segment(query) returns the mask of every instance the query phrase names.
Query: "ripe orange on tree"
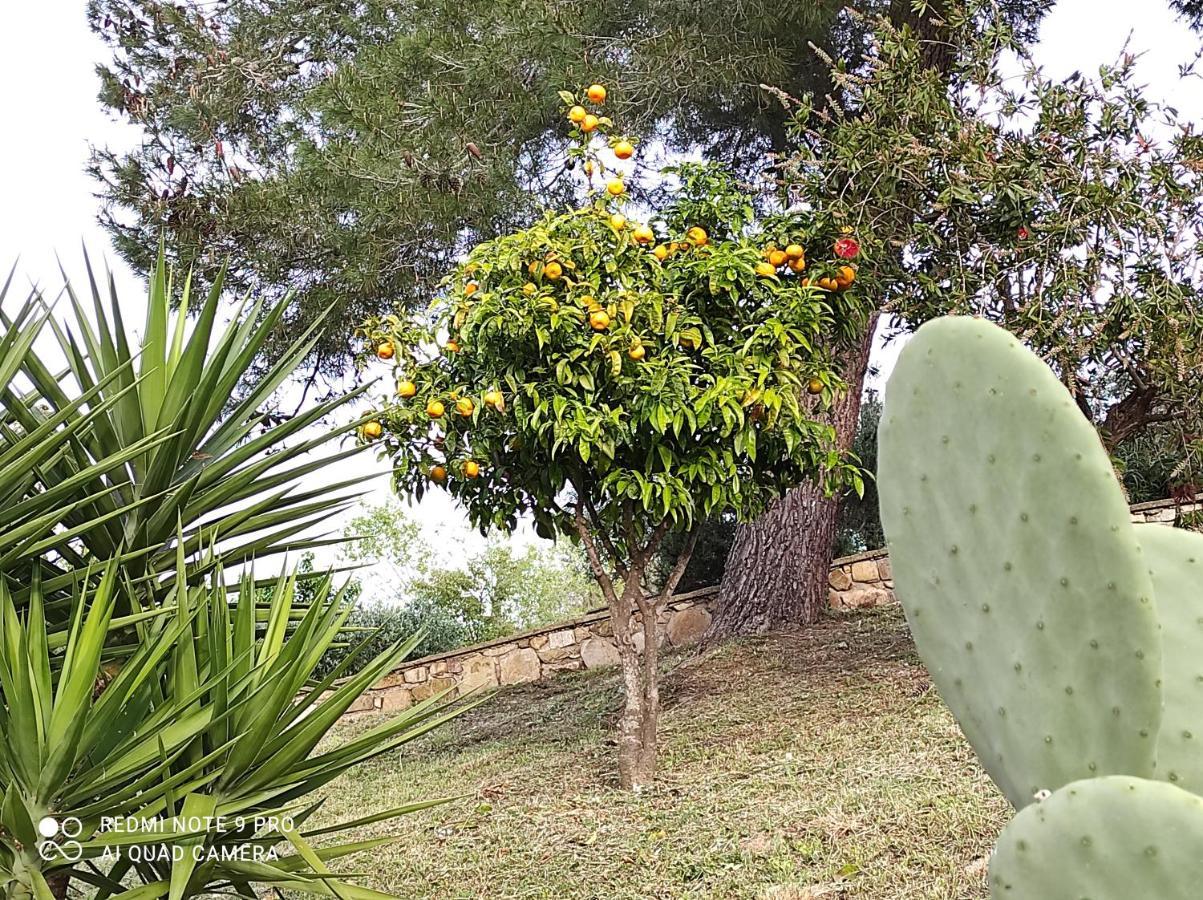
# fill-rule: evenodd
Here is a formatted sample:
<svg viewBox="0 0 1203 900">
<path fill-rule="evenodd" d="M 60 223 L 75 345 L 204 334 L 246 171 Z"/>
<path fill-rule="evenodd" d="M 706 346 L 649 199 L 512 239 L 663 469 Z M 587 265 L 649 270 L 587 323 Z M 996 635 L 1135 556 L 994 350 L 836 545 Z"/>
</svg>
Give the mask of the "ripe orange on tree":
<svg viewBox="0 0 1203 900">
<path fill-rule="evenodd" d="M 480 466 L 475 460 L 466 460 L 462 467 L 462 472 L 465 477 L 470 479 L 474 479 L 480 475 Z"/>
<path fill-rule="evenodd" d="M 619 141 L 614 145 L 613 150 L 616 157 L 621 160 L 628 160 L 634 153 L 634 146 L 628 141 L 624 139 Z"/>
<path fill-rule="evenodd" d="M 689 241 L 697 247 L 706 246 L 709 242 L 709 236 L 705 229 L 695 225 L 687 230 L 686 235 Z"/>
<path fill-rule="evenodd" d="M 383 431 L 383 426 L 379 421 L 373 420 L 366 423 L 362 426 L 362 432 L 365 438 L 374 440 L 382 435 Z"/>
<path fill-rule="evenodd" d="M 562 267 L 560 263 L 553 260 L 545 264 L 543 268 L 543 275 L 550 280 L 558 280 L 562 274 Z"/>
<path fill-rule="evenodd" d="M 606 186 L 607 192 L 612 196 L 616 197 L 622 195 L 625 191 L 625 185 L 621 179 L 616 178 L 609 181 Z"/>
<path fill-rule="evenodd" d="M 804 254 L 804 250 L 802 246 L 795 243 L 787 245 L 784 251 L 789 260 L 799 260 L 803 258 Z"/>
<path fill-rule="evenodd" d="M 445 412 L 445 408 L 443 403 L 437 399 L 433 399 L 426 405 L 426 411 L 428 416 L 433 419 L 441 418 Z"/>
<path fill-rule="evenodd" d="M 570 108 L 567 116 L 570 121 L 577 124 L 581 123 L 587 117 L 587 111 L 583 106 L 575 105 Z"/>
<path fill-rule="evenodd" d="M 620 213 L 613 213 L 609 219 L 609 223 L 612 228 L 616 230 L 621 230 L 625 228 L 627 223 L 626 217 Z"/>
<path fill-rule="evenodd" d="M 769 253 L 768 258 L 769 263 L 775 268 L 777 268 L 785 264 L 788 259 L 786 252 L 778 249 L 774 249 Z"/>
<path fill-rule="evenodd" d="M 641 224 L 634 229 L 632 236 L 635 241 L 641 244 L 647 244 L 652 242 L 656 238 L 650 226 L 645 224 Z"/>
<path fill-rule="evenodd" d="M 435 465 L 430 468 L 429 472 L 429 476 L 431 480 L 437 483 L 441 483 L 445 482 L 447 475 L 447 471 L 445 467 L 441 465 Z"/>
<path fill-rule="evenodd" d="M 805 270 L 807 266 L 807 264 L 804 258 L 799 258 L 797 259 L 790 259 L 787 264 L 792 272 L 799 273 Z"/>
<path fill-rule="evenodd" d="M 845 289 L 851 286 L 856 280 L 856 270 L 851 266 L 846 265 L 841 267 L 836 276 L 836 280 L 838 285 L 841 289 Z"/>
<path fill-rule="evenodd" d="M 606 311 L 602 309 L 596 309 L 589 315 L 589 323 L 592 328 L 597 331 L 603 331 L 607 329 L 610 323 L 610 317 Z"/>
<path fill-rule="evenodd" d="M 456 353 L 460 352 L 461 348 L 460 344 L 454 339 L 450 339 L 446 342 L 445 347 L 446 351 L 450 353 Z"/>
<path fill-rule="evenodd" d="M 653 253 L 660 262 L 664 262 L 667 258 L 669 254 L 669 250 L 667 246 L 661 243 L 654 248 Z"/>
<path fill-rule="evenodd" d="M 455 410 L 457 414 L 463 417 L 468 417 L 472 415 L 475 409 L 475 403 L 469 398 L 465 397 L 457 400 L 455 406 Z"/>
<path fill-rule="evenodd" d="M 823 382 L 817 378 L 811 378 L 807 384 L 807 390 L 809 394 L 814 395 L 821 394 L 824 388 Z"/>
<path fill-rule="evenodd" d="M 387 360 L 392 359 L 395 354 L 395 345 L 390 341 L 386 340 L 378 343 L 376 349 L 377 357 L 383 360 Z"/>
<path fill-rule="evenodd" d="M 637 362 L 642 361 L 646 355 L 646 348 L 640 343 L 633 343 L 631 347 L 628 350 L 628 357 Z"/>
<path fill-rule="evenodd" d="M 607 90 L 603 85 L 595 83 L 589 86 L 586 92 L 589 101 L 595 104 L 601 104 L 606 100 L 607 94 Z"/>
<path fill-rule="evenodd" d="M 470 296 L 476 292 L 479 288 L 479 284 L 475 282 L 470 282 L 464 286 L 464 292 L 466 296 Z"/>
<path fill-rule="evenodd" d="M 597 116 L 588 113 L 581 122 L 580 125 L 581 130 L 586 133 L 592 133 L 598 128 L 600 121 Z"/>
<path fill-rule="evenodd" d="M 482 399 L 486 406 L 497 411 L 502 411 L 504 408 L 504 398 L 501 392 L 496 389 L 491 389 L 485 392 Z"/>
<path fill-rule="evenodd" d="M 762 277 L 773 277 L 776 273 L 776 268 L 771 262 L 757 262 L 755 269 L 756 274 Z"/>
<path fill-rule="evenodd" d="M 525 296 L 533 296 L 538 290 L 536 285 L 531 282 L 526 282 L 522 289 Z"/>
<path fill-rule="evenodd" d="M 415 395 L 417 389 L 415 383 L 410 380 L 403 380 L 397 383 L 397 395 L 406 399 L 411 398 Z"/>
</svg>

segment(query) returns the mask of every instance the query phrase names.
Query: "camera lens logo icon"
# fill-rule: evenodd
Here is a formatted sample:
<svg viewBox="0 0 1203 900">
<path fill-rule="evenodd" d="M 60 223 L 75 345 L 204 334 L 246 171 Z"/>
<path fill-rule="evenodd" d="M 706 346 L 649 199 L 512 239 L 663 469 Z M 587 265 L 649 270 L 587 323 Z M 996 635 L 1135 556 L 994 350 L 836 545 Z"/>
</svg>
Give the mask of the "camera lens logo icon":
<svg viewBox="0 0 1203 900">
<path fill-rule="evenodd" d="M 77 839 L 82 832 L 82 821 L 76 817 L 66 817 L 60 820 L 52 816 L 46 816 L 39 821 L 37 827 L 41 839 L 37 846 L 39 857 L 48 862 L 61 862 L 76 863 L 84 856 L 82 846 Z"/>
</svg>

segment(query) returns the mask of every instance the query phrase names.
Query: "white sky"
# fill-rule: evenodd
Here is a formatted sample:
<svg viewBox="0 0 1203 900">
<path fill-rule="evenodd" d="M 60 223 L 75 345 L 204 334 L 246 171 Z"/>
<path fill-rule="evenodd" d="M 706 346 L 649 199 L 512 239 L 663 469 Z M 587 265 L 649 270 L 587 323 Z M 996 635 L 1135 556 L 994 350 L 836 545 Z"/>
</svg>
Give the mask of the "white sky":
<svg viewBox="0 0 1203 900">
<path fill-rule="evenodd" d="M 104 47 L 87 31 L 83 3 L 61 0 L 9 1 L 0 14 L 0 265 L 5 275 L 15 260 L 18 264 L 17 295 L 35 280 L 50 291 L 60 284 L 56 252 L 72 276 L 81 273 L 80 242 L 86 243 L 94 257 L 106 256 L 116 275 L 124 298 L 137 303 L 142 283 L 113 254 L 107 238 L 96 223 L 95 186 L 84 171 L 90 144 L 121 146 L 136 139 L 137 130 L 119 125 L 102 113 L 94 97 L 99 85 L 92 68 L 104 55 Z M 1102 63 L 1113 61 L 1131 33 L 1131 48 L 1138 52 L 1154 49 L 1141 60 L 1139 72 L 1154 96 L 1177 103 L 1184 114 L 1203 119 L 1203 94 L 1197 81 L 1184 87 L 1178 79 L 1177 66 L 1191 59 L 1201 40 L 1176 22 L 1160 0 L 1061 0 L 1042 26 L 1039 58 L 1050 75 L 1061 77 L 1079 69 L 1091 73 Z M 445 493 L 435 491 L 424 504 L 418 520 L 447 539 L 463 520 Z M 873 362 L 887 374 L 899 347 L 878 348 Z M 379 477 L 370 484 L 375 499 L 384 500 L 388 493 L 387 478 Z M 359 468 L 384 472 L 384 466 L 365 456 Z M 477 545 L 471 539 L 465 551 Z"/>
</svg>

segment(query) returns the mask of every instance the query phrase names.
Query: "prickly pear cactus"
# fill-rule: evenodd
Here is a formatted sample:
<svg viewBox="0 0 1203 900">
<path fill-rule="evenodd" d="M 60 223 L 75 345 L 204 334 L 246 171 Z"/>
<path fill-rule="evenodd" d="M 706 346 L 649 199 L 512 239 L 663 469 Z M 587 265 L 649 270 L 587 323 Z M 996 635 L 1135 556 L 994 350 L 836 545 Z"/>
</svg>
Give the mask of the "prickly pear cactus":
<svg viewBox="0 0 1203 900">
<path fill-rule="evenodd" d="M 1163 704 L 1162 721 L 1157 743 L 1156 777 L 1198 794 L 1203 794 L 1203 534 L 1156 525 L 1140 525 L 1135 527 L 1152 580 L 1157 612 L 1161 627 L 1163 676 L 1162 689 Z"/>
<path fill-rule="evenodd" d="M 1021 810 L 1003 832 L 990 863 L 991 897 L 1001 900 L 1197 900 L 1203 880 L 1203 799 L 1167 783 L 1117 776 L 1074 782 L 1053 793 L 1048 799 Z"/>
<path fill-rule="evenodd" d="M 1077 779 L 1113 774 L 1153 777 L 1155 744 L 1160 721 L 1160 645 L 1150 583 L 1124 498 L 1095 431 L 1051 371 L 1007 332 L 978 319 L 944 318 L 923 326 L 903 350 L 887 387 L 879 440 L 879 493 L 896 587 L 918 648 L 940 692 L 992 778 L 1017 808 L 1026 806 L 1040 790 L 1054 790 Z"/>
</svg>

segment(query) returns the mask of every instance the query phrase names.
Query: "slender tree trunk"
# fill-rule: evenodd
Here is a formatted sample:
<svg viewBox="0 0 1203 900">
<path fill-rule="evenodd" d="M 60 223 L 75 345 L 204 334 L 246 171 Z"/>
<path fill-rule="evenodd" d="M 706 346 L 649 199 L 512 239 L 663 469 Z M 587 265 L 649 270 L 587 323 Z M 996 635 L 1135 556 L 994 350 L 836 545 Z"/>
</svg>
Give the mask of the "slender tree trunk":
<svg viewBox="0 0 1203 900">
<path fill-rule="evenodd" d="M 839 496 L 828 497 L 815 482 L 807 482 L 786 493 L 758 520 L 738 527 L 721 582 L 717 612 L 704 641 L 708 645 L 736 635 L 759 634 L 782 627 L 813 624 L 827 604 L 829 571 L 832 562 L 839 505 Z M 849 450 L 857 429 L 863 386 L 878 315 L 872 314 L 858 343 L 847 350 L 839 365 L 848 390 L 835 401 L 830 416 L 840 450 Z"/>
<path fill-rule="evenodd" d="M 647 670 L 634 639 L 634 613 L 638 606 L 636 598 L 641 592 L 640 581 L 636 573 L 632 573 L 622 591 L 610 605 L 611 624 L 624 684 L 624 704 L 619 723 L 618 746 L 618 764 L 620 785 L 625 789 L 639 789 L 649 784 L 654 774 L 654 737 L 650 760 L 646 746 L 649 710 L 647 706 Z M 655 642 L 654 637 L 650 645 L 654 652 Z M 649 650 L 645 637 L 644 652 Z"/>
</svg>

